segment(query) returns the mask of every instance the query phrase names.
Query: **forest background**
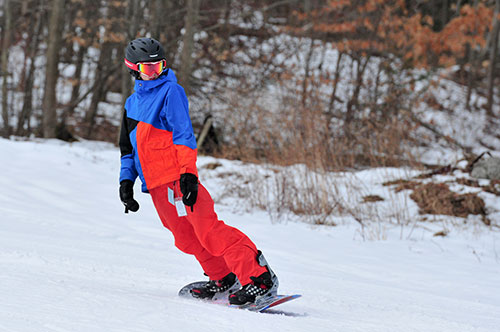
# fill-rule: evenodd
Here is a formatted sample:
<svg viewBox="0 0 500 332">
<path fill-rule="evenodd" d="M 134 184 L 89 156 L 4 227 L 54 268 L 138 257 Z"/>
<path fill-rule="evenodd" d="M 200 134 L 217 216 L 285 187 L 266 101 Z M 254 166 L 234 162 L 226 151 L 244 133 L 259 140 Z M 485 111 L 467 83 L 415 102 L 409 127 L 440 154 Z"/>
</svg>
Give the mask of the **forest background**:
<svg viewBox="0 0 500 332">
<path fill-rule="evenodd" d="M 314 222 L 323 223 L 334 211 L 358 215 L 349 208 L 353 204 L 339 201 L 339 190 L 322 175 L 332 172 L 380 167 L 406 167 L 423 170 L 432 169 L 433 174 L 454 172 L 462 159 L 465 172 L 481 152 L 500 152 L 498 73 L 500 69 L 498 58 L 500 20 L 500 0 L 351 0 L 273 0 L 197 0 L 2 0 L 1 8 L 1 107 L 0 136 L 18 139 L 55 138 L 66 140 L 100 140 L 116 143 L 125 100 L 133 91 L 133 80 L 123 63 L 124 49 L 129 41 L 144 36 L 155 38 L 164 45 L 168 64 L 174 71 L 188 95 L 191 115 L 200 153 L 226 158 L 278 166 L 305 165 L 304 172 L 282 172 L 272 180 L 269 191 L 276 200 L 276 210 L 286 208 L 297 214 L 315 215 Z M 490 225 L 482 200 L 451 193 L 446 185 L 423 186 L 403 180 L 395 190 L 414 189 L 421 198 L 412 197 L 425 212 L 466 217 L 469 213 L 482 215 L 484 224 Z M 482 186 L 477 182 L 461 180 L 460 185 L 472 186 L 500 196 L 499 181 Z M 261 183 L 252 177 L 233 189 L 241 196 L 246 183 Z M 252 204 L 266 208 L 266 201 L 249 193 Z M 437 200 L 446 205 L 429 210 L 424 208 Z M 363 200 L 376 202 L 380 197 L 365 194 Z"/>
<path fill-rule="evenodd" d="M 362 166 L 399 166 L 420 161 L 412 148 L 426 143 L 422 133 L 415 135 L 417 129 L 424 126 L 428 134 L 466 152 L 472 152 L 472 145 L 444 132 L 417 113 L 425 107 L 444 112 L 454 112 L 432 94 L 441 79 L 447 79 L 464 88 L 460 103 L 469 111 L 489 115 L 493 124 L 486 129 L 493 133 L 499 131 L 495 124 L 499 99 L 495 86 L 499 71 L 498 50 L 500 1 L 431 0 L 427 1 L 378 0 L 328 1 L 323 0 L 241 1 L 217 0 L 88 1 L 84 0 L 3 0 L 1 21 L 1 134 L 6 138 L 10 135 L 70 139 L 116 140 L 123 103 L 133 90 L 133 82 L 123 63 L 123 51 L 128 41 L 141 36 L 155 37 L 165 46 L 168 62 L 190 98 L 191 112 L 201 151 L 244 160 L 262 160 L 278 163 L 305 162 L 326 169 Z"/>
</svg>

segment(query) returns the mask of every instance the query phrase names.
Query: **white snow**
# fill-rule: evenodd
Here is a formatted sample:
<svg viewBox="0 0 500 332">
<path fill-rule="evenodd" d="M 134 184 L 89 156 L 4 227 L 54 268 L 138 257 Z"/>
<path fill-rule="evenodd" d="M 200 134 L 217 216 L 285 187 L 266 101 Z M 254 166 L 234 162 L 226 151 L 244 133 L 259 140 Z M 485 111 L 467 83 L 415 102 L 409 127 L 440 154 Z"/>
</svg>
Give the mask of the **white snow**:
<svg viewBox="0 0 500 332">
<path fill-rule="evenodd" d="M 24 142 L 0 139 L 0 332 L 121 331 L 364 331 L 424 331 L 455 332 L 500 330 L 500 234 L 493 229 L 489 230 L 453 232 L 447 238 L 435 237 L 423 228 L 416 228 L 411 237 L 400 239 L 398 228 L 388 228 L 386 241 L 364 241 L 357 224 L 342 224 L 338 227 L 314 226 L 299 222 L 272 222 L 265 211 L 237 211 L 238 198 L 222 201 L 215 207 L 221 219 L 247 233 L 263 252 L 280 279 L 280 293 L 299 293 L 303 298 L 278 306 L 271 314 L 254 313 L 178 298 L 177 291 L 186 283 L 204 278 L 202 271 L 193 258 L 178 251 L 169 232 L 162 227 L 148 195 L 141 194 L 136 185 L 136 197 L 141 205 L 139 212 L 125 215 L 118 196 L 119 151 L 113 145 L 89 142 L 68 144 L 52 140 Z M 200 177 L 214 197 L 222 197 L 224 188 L 206 169 L 200 169 Z M 220 161 L 225 167 L 237 169 L 243 166 L 239 163 Z M 200 157 L 200 165 L 214 160 Z M 364 170 L 360 178 L 375 176 Z"/>
</svg>

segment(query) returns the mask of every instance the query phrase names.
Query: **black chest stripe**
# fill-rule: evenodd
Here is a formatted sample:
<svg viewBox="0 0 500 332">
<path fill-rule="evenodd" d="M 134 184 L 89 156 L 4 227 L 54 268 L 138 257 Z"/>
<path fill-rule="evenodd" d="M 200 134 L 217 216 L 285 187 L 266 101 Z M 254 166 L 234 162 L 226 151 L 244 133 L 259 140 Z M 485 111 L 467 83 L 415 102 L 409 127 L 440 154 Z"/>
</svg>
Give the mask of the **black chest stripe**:
<svg viewBox="0 0 500 332">
<path fill-rule="evenodd" d="M 128 132 L 129 134 L 136 128 L 139 121 L 135 120 L 131 118 L 127 118 Z"/>
<path fill-rule="evenodd" d="M 122 127 L 121 125 L 119 144 L 122 157 L 129 154 L 133 153 L 133 148 L 131 143 L 129 134 L 137 127 L 138 121 L 127 117 L 126 109 L 122 120 Z"/>
</svg>

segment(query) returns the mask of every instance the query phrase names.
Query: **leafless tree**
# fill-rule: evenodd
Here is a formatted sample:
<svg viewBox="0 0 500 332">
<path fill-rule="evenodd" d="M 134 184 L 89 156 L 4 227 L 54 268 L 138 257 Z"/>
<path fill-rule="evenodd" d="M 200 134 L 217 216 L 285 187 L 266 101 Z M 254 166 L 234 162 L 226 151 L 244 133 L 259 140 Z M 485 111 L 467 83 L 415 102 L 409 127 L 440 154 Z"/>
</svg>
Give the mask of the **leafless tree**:
<svg viewBox="0 0 500 332">
<path fill-rule="evenodd" d="M 181 56 L 181 65 L 179 73 L 179 81 L 183 86 L 186 91 L 190 92 L 190 84 L 193 67 L 194 35 L 196 31 L 196 27 L 198 19 L 199 12 L 200 0 L 187 0 L 186 4 L 187 10 L 185 17 L 185 24 L 184 28 L 185 30 L 183 38 L 183 46 Z"/>
<path fill-rule="evenodd" d="M 11 0 L 4 0 L 4 6 L 3 11 L 4 15 L 3 19 L 4 21 L 4 28 L 2 28 L 3 35 L 3 39 L 1 57 L 1 74 L 3 78 L 2 83 L 2 115 L 3 123 L 4 127 L 2 132 L 4 137 L 8 137 L 10 133 L 9 116 L 9 106 L 8 101 L 9 97 L 8 84 L 8 79 L 9 73 L 8 69 L 9 49 L 11 41 L 12 27 L 12 19 L 11 10 L 10 6 Z"/>
<path fill-rule="evenodd" d="M 59 76 L 59 72 L 58 68 L 60 51 L 62 42 L 62 26 L 61 22 L 64 15 L 65 0 L 52 0 L 51 5 L 51 12 L 49 24 L 49 34 L 47 43 L 46 60 L 45 84 L 43 102 L 43 137 L 48 138 L 52 138 L 56 137 L 57 119 L 57 110 L 56 87 Z"/>
</svg>

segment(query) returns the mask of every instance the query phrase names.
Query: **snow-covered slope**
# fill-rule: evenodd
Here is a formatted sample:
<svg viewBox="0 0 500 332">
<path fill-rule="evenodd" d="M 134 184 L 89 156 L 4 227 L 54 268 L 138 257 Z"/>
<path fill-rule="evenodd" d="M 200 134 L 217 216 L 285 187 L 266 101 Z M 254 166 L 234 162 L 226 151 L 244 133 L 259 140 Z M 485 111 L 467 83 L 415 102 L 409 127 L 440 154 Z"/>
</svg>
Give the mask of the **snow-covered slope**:
<svg viewBox="0 0 500 332">
<path fill-rule="evenodd" d="M 441 331 L 500 331 L 500 236 L 495 232 L 439 238 L 424 235 L 418 240 L 399 240 L 394 236 L 385 241 L 362 241 L 355 226 L 315 227 L 302 223 L 271 223 L 267 214 L 261 211 L 235 213 L 236 198 L 230 205 L 217 205 L 216 209 L 222 219 L 246 232 L 260 248 L 280 278 L 280 293 L 302 293 L 302 298 L 279 307 L 271 314 L 259 314 L 182 299 L 177 296 L 178 289 L 188 282 L 204 278 L 194 259 L 176 250 L 170 233 L 161 226 L 149 197 L 136 191 L 141 207 L 138 213 L 125 215 L 117 193 L 119 153 L 113 146 L 99 143 L 80 143 L 71 145 L 55 141 L 33 142 L 16 142 L 1 139 L 0 148 L 0 331 L 24 332 L 81 331 L 218 331 Z M 214 196 L 221 194 L 215 182 L 209 180 L 205 183 Z"/>
</svg>

